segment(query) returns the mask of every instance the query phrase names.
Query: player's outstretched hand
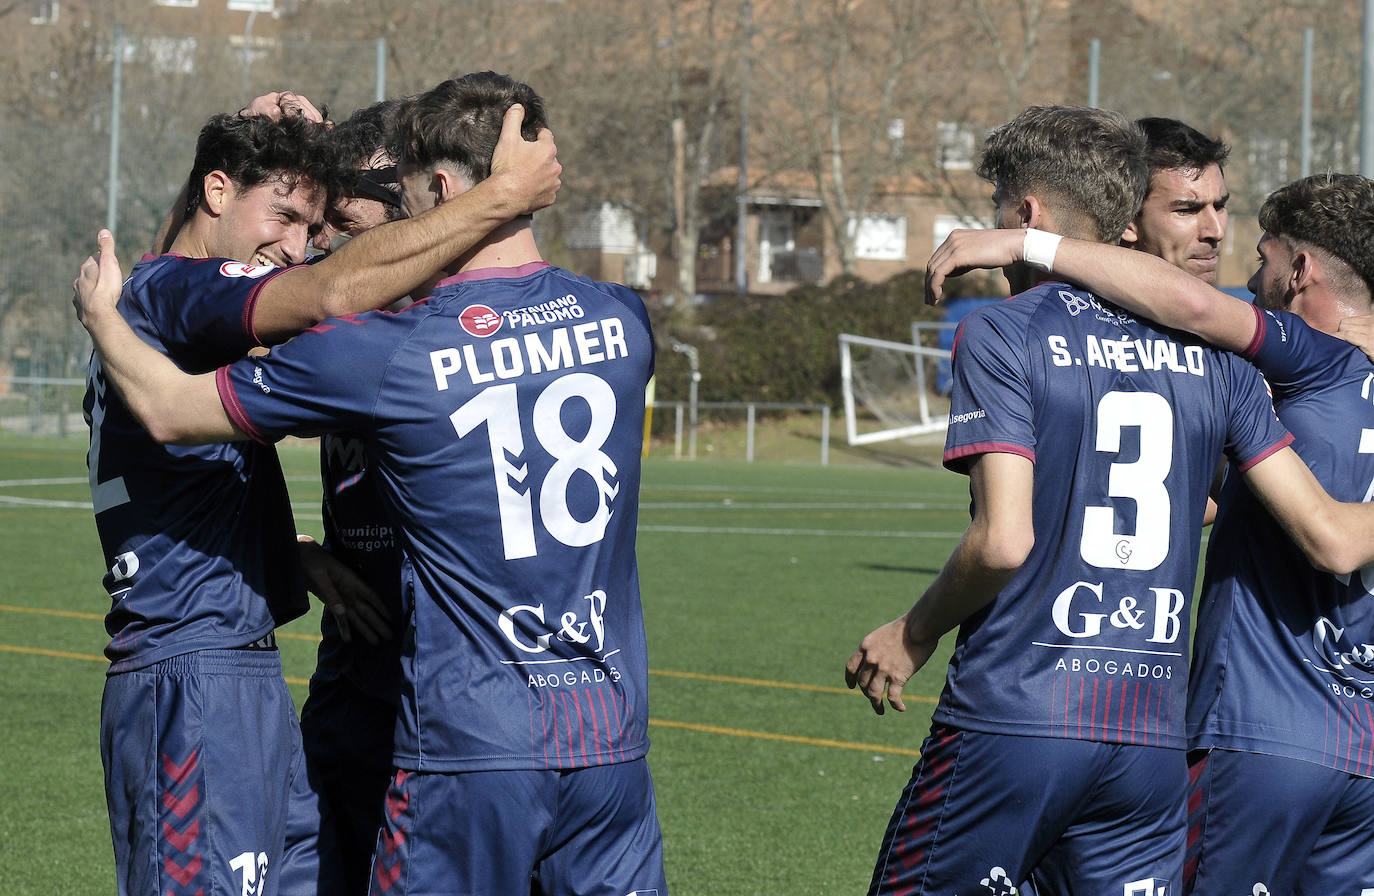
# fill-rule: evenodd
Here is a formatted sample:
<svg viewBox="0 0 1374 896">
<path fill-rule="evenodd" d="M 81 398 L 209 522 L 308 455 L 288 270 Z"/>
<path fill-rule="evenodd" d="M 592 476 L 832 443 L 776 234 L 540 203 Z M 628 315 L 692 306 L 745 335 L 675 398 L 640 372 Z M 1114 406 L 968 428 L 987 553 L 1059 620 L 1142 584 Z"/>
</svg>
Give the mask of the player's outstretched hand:
<svg viewBox="0 0 1374 896">
<path fill-rule="evenodd" d="M 1368 315 L 1357 315 L 1340 319 L 1336 336 L 1360 349 L 1374 361 L 1374 316 Z"/>
<path fill-rule="evenodd" d="M 239 110 L 237 114 L 241 117 L 250 117 L 263 116 L 275 121 L 287 116 L 298 115 L 312 122 L 323 123 L 325 118 L 307 97 L 291 91 L 281 91 L 270 93 L 257 97 L 247 106 Z"/>
<path fill-rule="evenodd" d="M 884 698 L 897 711 L 904 712 L 906 708 L 902 698 L 902 688 L 912 675 L 926 663 L 934 652 L 938 642 L 917 642 L 909 639 L 905 615 L 876 629 L 863 639 L 846 664 L 846 684 L 850 689 L 858 688 L 869 700 L 876 714 L 882 715 L 885 711 Z"/>
<path fill-rule="evenodd" d="M 562 167 L 557 158 L 557 149 L 551 132 L 546 127 L 540 130 L 535 141 L 524 140 L 520 133 L 524 118 L 524 107 L 515 103 L 506 112 L 498 142 L 492 157 L 491 170 L 493 177 L 500 177 L 504 182 L 516 214 L 528 214 L 553 204 L 560 188 Z"/>
<path fill-rule="evenodd" d="M 84 325 L 94 316 L 104 312 L 113 312 L 116 307 L 122 290 L 123 278 L 122 271 L 114 250 L 114 237 L 108 229 L 101 229 L 98 234 L 96 251 L 83 262 L 74 284 L 73 304 L 79 321 Z"/>
<path fill-rule="evenodd" d="M 987 230 L 954 230 L 936 250 L 928 263 L 925 281 L 925 300 L 927 305 L 936 305 L 944 298 L 944 280 L 978 269 L 997 269 L 1021 261 L 1025 231 L 1020 229 L 991 229 Z"/>
<path fill-rule="evenodd" d="M 308 590 L 319 598 L 333 615 L 344 640 L 351 643 L 357 634 L 373 645 L 392 637 L 386 606 L 381 599 L 352 569 L 330 554 L 320 545 L 308 536 L 300 535 L 298 539 L 301 560 Z"/>
</svg>

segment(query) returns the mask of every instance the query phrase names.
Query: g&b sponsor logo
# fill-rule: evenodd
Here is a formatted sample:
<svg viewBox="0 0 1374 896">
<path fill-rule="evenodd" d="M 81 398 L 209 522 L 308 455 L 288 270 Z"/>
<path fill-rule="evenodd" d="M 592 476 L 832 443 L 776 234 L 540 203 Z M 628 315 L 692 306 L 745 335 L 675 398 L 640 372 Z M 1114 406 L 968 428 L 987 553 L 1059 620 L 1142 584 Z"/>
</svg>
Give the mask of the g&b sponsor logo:
<svg viewBox="0 0 1374 896">
<path fill-rule="evenodd" d="M 1148 633 L 1144 640 L 1150 644 L 1171 645 L 1178 641 L 1182 632 L 1182 615 L 1187 603 L 1182 592 L 1175 588 L 1148 587 L 1150 597 L 1142 599 L 1132 596 L 1111 597 L 1104 594 L 1104 584 L 1079 581 L 1057 594 L 1052 607 L 1052 619 L 1055 626 L 1062 634 L 1075 639 L 1092 639 L 1102 634 L 1104 625 L 1118 630 Z"/>
<path fill-rule="evenodd" d="M 598 589 L 582 598 L 587 603 L 584 612 L 569 610 L 562 613 L 555 622 L 549 619 L 544 604 L 519 605 L 503 610 L 498 619 L 498 627 L 511 645 L 530 658 L 530 662 L 542 667 L 529 673 L 529 687 L 554 687 L 593 684 L 620 680 L 620 671 L 614 666 L 572 666 L 586 657 L 544 659 L 551 652 L 555 640 L 585 648 L 603 661 L 618 651 L 603 652 L 605 645 L 604 612 L 608 598 L 604 590 Z M 564 669 L 551 668 L 560 664 L 565 665 Z"/>
<path fill-rule="evenodd" d="M 1331 680 L 1330 687 L 1335 695 L 1353 698 L 1374 699 L 1374 680 L 1369 680 L 1374 673 L 1374 644 L 1358 643 L 1348 636 L 1345 629 L 1340 627 L 1325 617 L 1320 617 L 1313 628 L 1313 645 L 1320 660 L 1313 665 L 1324 665 L 1326 671 L 1339 680 Z M 1354 677 L 1360 674 L 1364 679 Z"/>
</svg>

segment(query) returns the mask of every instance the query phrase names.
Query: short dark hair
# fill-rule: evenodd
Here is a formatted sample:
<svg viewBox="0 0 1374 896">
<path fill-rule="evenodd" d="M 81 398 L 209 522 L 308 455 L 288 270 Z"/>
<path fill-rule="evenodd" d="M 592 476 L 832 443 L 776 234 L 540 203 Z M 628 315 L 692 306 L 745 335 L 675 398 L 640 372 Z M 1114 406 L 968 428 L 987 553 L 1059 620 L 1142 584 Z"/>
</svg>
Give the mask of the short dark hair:
<svg viewBox="0 0 1374 896">
<path fill-rule="evenodd" d="M 1259 211 L 1258 221 L 1265 232 L 1321 251 L 1341 262 L 1359 279 L 1374 298 L 1374 180 L 1355 174 L 1328 173 L 1299 179 L 1279 188 L 1266 199 Z"/>
<path fill-rule="evenodd" d="M 1147 141 L 1147 158 L 1151 175 L 1162 170 L 1181 169 L 1193 175 L 1199 174 L 1210 165 L 1215 164 L 1221 169 L 1229 157 L 1230 147 L 1220 140 L 1210 138 L 1183 122 L 1176 119 L 1157 117 L 1138 118 L 1137 123 L 1145 133 Z"/>
<path fill-rule="evenodd" d="M 338 157 L 325 126 L 298 115 L 287 115 L 275 121 L 265 116 L 240 116 L 235 113 L 212 116 L 200 131 L 194 160 L 187 184 L 186 217 L 190 218 L 202 203 L 204 177 L 214 170 L 223 171 L 241 193 L 274 179 L 280 179 L 288 189 L 294 189 L 301 180 L 312 182 L 325 191 L 331 203 L 340 193 L 343 183 Z"/>
<path fill-rule="evenodd" d="M 986 139 L 978 173 L 995 186 L 1003 198 L 1018 200 L 1035 193 L 1045 199 L 1062 224 L 1085 232 L 1065 235 L 1095 237 L 1098 241 L 1115 243 L 1138 212 L 1150 180 L 1145 155 L 1145 136 L 1139 127 L 1119 113 L 1083 106 L 1031 106 L 993 132 Z"/>
<path fill-rule="evenodd" d="M 540 129 L 547 125 L 544 101 L 527 85 L 502 74 L 484 71 L 445 81 L 408 102 L 400 117 L 394 149 L 398 159 L 418 169 L 430 169 L 442 162 L 454 167 L 456 173 L 475 184 L 490 176 L 492 158 L 500 133 L 505 112 L 516 102 L 524 107 L 522 135 L 526 140 L 535 140 Z"/>
<path fill-rule="evenodd" d="M 396 176 L 393 147 L 398 123 L 405 101 L 397 99 L 381 101 L 356 111 L 347 119 L 334 128 L 331 133 L 341 164 L 353 174 L 344 191 L 347 196 L 376 200 L 385 204 L 388 221 L 402 218 L 399 182 Z M 380 152 L 391 158 L 390 164 L 374 167 L 373 162 Z"/>
</svg>

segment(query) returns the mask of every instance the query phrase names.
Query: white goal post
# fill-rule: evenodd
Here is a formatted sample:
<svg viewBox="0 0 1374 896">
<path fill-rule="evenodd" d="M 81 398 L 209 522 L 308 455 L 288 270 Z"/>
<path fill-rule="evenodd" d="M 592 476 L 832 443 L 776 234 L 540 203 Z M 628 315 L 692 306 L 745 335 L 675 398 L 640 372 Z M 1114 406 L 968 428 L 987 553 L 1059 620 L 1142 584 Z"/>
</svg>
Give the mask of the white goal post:
<svg viewBox="0 0 1374 896">
<path fill-rule="evenodd" d="M 912 343 L 902 343 L 843 333 L 839 335 L 842 385 L 847 438 L 850 445 L 861 445 L 941 431 L 947 427 L 949 415 L 931 411 L 931 398 L 937 382 L 938 362 L 948 363 L 951 352 Z M 860 432 L 861 417 L 868 426 L 867 432 Z M 913 327 L 913 337 L 918 340 L 921 332 Z M 943 328 L 938 324 L 925 324 L 933 329 Z"/>
</svg>

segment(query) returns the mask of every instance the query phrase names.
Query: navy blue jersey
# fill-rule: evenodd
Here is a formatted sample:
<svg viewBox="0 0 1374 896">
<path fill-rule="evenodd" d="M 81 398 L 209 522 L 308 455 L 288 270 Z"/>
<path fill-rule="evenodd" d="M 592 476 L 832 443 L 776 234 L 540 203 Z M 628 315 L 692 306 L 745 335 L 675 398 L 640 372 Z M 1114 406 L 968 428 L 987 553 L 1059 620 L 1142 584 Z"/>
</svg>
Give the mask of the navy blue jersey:
<svg viewBox="0 0 1374 896">
<path fill-rule="evenodd" d="M 92 431 L 88 461 L 94 509 L 107 571 L 103 581 L 112 601 L 105 626 L 112 639 L 106 650 L 114 674 L 195 650 L 238 647 L 256 641 L 309 608 L 297 557 L 294 524 L 283 477 L 274 449 L 249 443 L 229 443 L 195 447 L 162 446 L 155 443 L 106 383 L 97 354 L 91 360 L 84 408 Z M 137 334 L 188 372 L 206 372 L 241 356 L 258 343 L 251 330 L 252 311 L 261 287 L 274 271 L 223 259 L 195 259 L 166 255 L 137 263 L 124 287 L 118 310 Z"/>
<path fill-rule="evenodd" d="M 422 771 L 578 767 L 636 759 L 647 750 L 647 665 L 634 550 L 645 387 L 652 372 L 654 343 L 640 297 L 624 287 L 590 281 L 541 263 L 520 268 L 471 272 L 445 281 L 429 299 L 396 313 L 375 313 L 328 321 L 260 359 L 247 359 L 219 371 L 220 395 L 236 424 L 255 438 L 269 440 L 286 434 L 346 430 L 363 436 L 391 517 L 402 535 L 402 603 L 408 618 L 402 648 L 403 690 L 395 746 L 397 766 Z"/>
<path fill-rule="evenodd" d="M 1244 485 L 1228 477 L 1211 537 L 1199 615 L 1188 714 L 1189 746 L 1244 750 L 1315 762 L 1349 773 L 1374 776 L 1374 566 L 1347 577 L 1318 572 Z M 1255 340 L 1247 353 L 1272 386 L 1278 415 L 1294 436 L 1296 450 L 1332 496 L 1343 501 L 1368 501 L 1374 493 L 1374 365 L 1356 348 L 1311 328 L 1291 312 L 1263 312 Z"/>
<path fill-rule="evenodd" d="M 375 470 L 371 468 L 363 440 L 350 434 L 328 434 L 321 439 L 322 514 L 326 549 L 358 574 L 386 605 L 389 623 L 395 628 L 401 620 L 400 594 L 401 552 L 398 538 L 385 509 Z M 360 635 L 345 643 L 333 613 L 324 613 L 321 618 L 321 642 L 312 683 L 345 677 L 362 692 L 379 699 L 395 701 L 399 690 L 399 636 L 372 646 Z"/>
<path fill-rule="evenodd" d="M 978 310 L 961 325 L 953 359 L 954 385 L 945 460 L 958 469 L 971 457 L 992 452 L 1020 454 L 1034 461 L 1033 500 L 1034 546 L 1022 567 L 991 603 L 962 624 L 935 721 L 972 730 L 1171 747 L 1183 747 L 1189 623 L 1203 512 L 1210 482 L 1224 450 L 1241 470 L 1289 444 L 1257 371 L 1237 357 L 1141 320 L 1065 284 L 1047 283 L 1010 300 Z"/>
</svg>

